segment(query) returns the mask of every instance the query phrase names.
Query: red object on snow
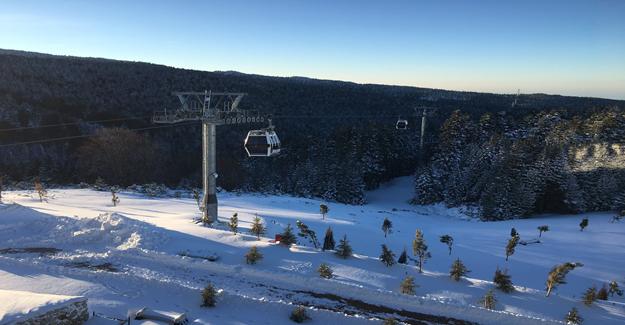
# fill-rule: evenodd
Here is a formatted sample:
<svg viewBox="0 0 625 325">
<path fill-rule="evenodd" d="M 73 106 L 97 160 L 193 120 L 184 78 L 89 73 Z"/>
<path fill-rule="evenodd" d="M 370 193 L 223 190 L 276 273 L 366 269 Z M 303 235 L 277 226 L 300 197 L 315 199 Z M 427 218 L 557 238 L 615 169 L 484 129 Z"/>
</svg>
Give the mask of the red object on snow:
<svg viewBox="0 0 625 325">
<path fill-rule="evenodd" d="M 276 243 L 280 242 L 282 237 L 281 234 L 276 234 L 275 237 L 275 241 Z"/>
</svg>

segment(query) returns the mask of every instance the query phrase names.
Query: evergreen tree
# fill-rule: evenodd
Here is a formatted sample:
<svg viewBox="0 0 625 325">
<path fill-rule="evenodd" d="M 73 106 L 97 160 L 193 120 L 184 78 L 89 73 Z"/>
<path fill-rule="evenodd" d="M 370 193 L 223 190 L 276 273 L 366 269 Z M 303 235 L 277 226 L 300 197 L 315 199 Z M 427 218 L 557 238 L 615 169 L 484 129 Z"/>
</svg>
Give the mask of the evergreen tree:
<svg viewBox="0 0 625 325">
<path fill-rule="evenodd" d="M 388 268 L 389 267 L 395 264 L 395 255 L 390 249 L 389 250 L 385 244 L 382 244 L 382 252 L 379 258 L 381 262 L 385 264 Z"/>
<path fill-rule="evenodd" d="M 335 241 L 333 237 L 333 232 L 330 226 L 326 231 L 324 238 L 323 248 L 322 249 L 323 251 L 328 250 L 334 250 L 335 248 Z"/>
<path fill-rule="evenodd" d="M 415 288 L 417 287 L 414 282 L 414 278 L 411 276 L 406 276 L 400 285 L 400 292 L 404 294 L 410 295 L 414 295 L 415 293 Z"/>
<path fill-rule="evenodd" d="M 347 239 L 346 235 L 344 235 L 344 238 L 340 240 L 336 250 L 335 254 L 345 259 L 352 256 L 352 249 Z"/>
<path fill-rule="evenodd" d="M 471 272 L 466 267 L 461 261 L 459 258 L 455 261 L 454 261 L 451 267 L 450 272 L 450 277 L 455 281 L 459 281 L 462 276 L 464 276 Z"/>
<path fill-rule="evenodd" d="M 511 229 L 510 236 L 513 237 L 520 237 L 520 236 L 517 231 L 513 226 Z"/>
<path fill-rule="evenodd" d="M 442 194 L 441 187 L 439 183 L 436 178 L 432 175 L 432 171 L 430 167 L 422 169 L 417 172 L 415 180 L 415 197 L 412 201 L 413 203 L 421 205 L 427 205 L 436 203 L 442 201 Z"/>
<path fill-rule="evenodd" d="M 214 307 L 216 303 L 217 290 L 214 287 L 210 282 L 202 291 L 202 307 Z"/>
<path fill-rule="evenodd" d="M 385 218 L 382 225 L 382 229 L 384 233 L 385 238 L 388 236 L 386 235 L 392 232 L 392 223 L 389 219 L 385 217 Z"/>
<path fill-rule="evenodd" d="M 232 231 L 234 235 L 236 235 L 238 231 L 238 213 L 234 213 L 230 219 L 229 223 L 229 227 L 230 231 Z"/>
<path fill-rule="evenodd" d="M 593 304 L 593 303 L 597 298 L 597 291 L 596 287 L 593 286 L 593 287 L 587 289 L 582 296 L 583 302 L 586 306 L 589 306 Z"/>
<path fill-rule="evenodd" d="M 510 238 L 506 246 L 506 261 L 508 261 L 509 257 L 510 256 L 514 254 L 515 250 L 516 247 L 520 239 L 520 237 L 519 236 L 515 236 Z"/>
<path fill-rule="evenodd" d="M 440 242 L 445 244 L 448 246 L 449 254 L 450 255 L 451 255 L 453 242 L 453 237 L 449 235 L 444 235 L 440 237 Z"/>
<path fill-rule="evenodd" d="M 492 310 L 495 309 L 495 308 L 497 301 L 494 294 L 492 290 L 490 290 L 481 298 L 480 303 L 484 308 Z"/>
<path fill-rule="evenodd" d="M 509 293 L 514 291 L 515 289 L 510 278 L 510 276 L 507 272 L 507 270 L 502 271 L 498 268 L 497 267 L 494 277 L 493 281 L 496 285 L 498 289 L 506 293 Z"/>
<path fill-rule="evenodd" d="M 257 264 L 255 263 L 263 258 L 263 256 L 258 249 L 257 246 L 252 246 L 246 255 L 245 254 L 247 264 Z"/>
<path fill-rule="evenodd" d="M 608 289 L 605 284 L 597 291 L 596 298 L 599 300 L 604 300 L 604 301 L 608 300 Z"/>
<path fill-rule="evenodd" d="M 261 220 L 258 216 L 256 216 L 253 221 L 252 228 L 251 226 L 250 232 L 254 235 L 256 235 L 258 240 L 260 240 L 260 236 L 264 234 L 266 230 L 265 231 L 265 227 L 263 224 Z"/>
<path fill-rule="evenodd" d="M 40 180 L 38 179 L 36 179 L 34 183 L 34 187 L 39 197 L 41 203 L 42 202 L 45 200 L 47 201 L 47 191 Z"/>
<path fill-rule="evenodd" d="M 111 191 L 112 198 L 111 200 L 114 207 L 118 206 L 117 205 L 120 201 L 119 197 L 116 194 L 116 192 L 114 188 L 112 188 Z"/>
<path fill-rule="evenodd" d="M 289 223 L 281 235 L 280 244 L 282 244 L 288 246 L 293 245 L 291 244 L 296 244 L 297 240 L 294 234 L 290 225 Z"/>
<path fill-rule="evenodd" d="M 584 266 L 580 263 L 574 263 L 568 262 L 558 265 L 554 266 L 548 275 L 548 278 L 546 282 L 547 291 L 546 296 L 548 297 L 554 288 L 561 284 L 566 284 L 565 280 L 566 276 L 569 272 L 577 267 Z"/>
<path fill-rule="evenodd" d="M 322 215 L 322 219 L 326 219 L 325 218 L 329 211 L 329 207 L 328 206 L 324 204 L 320 204 L 320 214 Z"/>
<path fill-rule="evenodd" d="M 422 273 L 422 267 L 425 262 L 425 260 L 431 257 L 431 255 L 428 251 L 428 247 L 425 242 L 423 235 L 420 229 L 416 229 L 415 238 L 413 241 L 413 254 L 418 257 L 419 272 Z"/>
<path fill-rule="evenodd" d="M 614 296 L 614 294 L 618 294 L 616 295 L 621 296 L 623 295 L 623 290 L 619 288 L 619 286 L 617 282 L 613 280 L 613 281 L 610 282 L 609 287 L 609 294 L 612 296 Z"/>
<path fill-rule="evenodd" d="M 399 257 L 397 262 L 401 264 L 407 264 L 407 252 L 405 247 Z"/>
<path fill-rule="evenodd" d="M 545 232 L 549 231 L 550 230 L 548 226 L 549 225 L 540 225 L 542 226 L 538 226 L 537 228 L 539 231 L 539 238 L 542 237 L 542 233 Z"/>
<path fill-rule="evenodd" d="M 579 314 L 578 310 L 574 307 L 573 307 L 566 315 L 564 320 L 567 325 L 580 325 L 583 323 L 583 319 Z"/>
<path fill-rule="evenodd" d="M 306 321 L 312 319 L 308 315 L 305 307 L 301 306 L 297 306 L 292 312 L 290 316 L 291 320 L 297 323 L 302 323 Z"/>
<path fill-rule="evenodd" d="M 579 225 L 580 227 L 580 231 L 582 231 L 587 227 L 589 223 L 588 218 L 583 218 Z"/>
<path fill-rule="evenodd" d="M 320 277 L 328 279 L 332 278 L 333 274 L 333 270 L 327 264 L 323 263 L 318 267 L 318 270 L 317 270 L 320 276 Z"/>
<path fill-rule="evenodd" d="M 299 231 L 298 236 L 305 238 L 307 238 L 313 245 L 316 250 L 320 245 L 319 241 L 317 239 L 316 234 L 313 230 L 309 229 L 309 227 L 299 220 L 296 221 L 296 226 L 298 227 Z"/>
</svg>

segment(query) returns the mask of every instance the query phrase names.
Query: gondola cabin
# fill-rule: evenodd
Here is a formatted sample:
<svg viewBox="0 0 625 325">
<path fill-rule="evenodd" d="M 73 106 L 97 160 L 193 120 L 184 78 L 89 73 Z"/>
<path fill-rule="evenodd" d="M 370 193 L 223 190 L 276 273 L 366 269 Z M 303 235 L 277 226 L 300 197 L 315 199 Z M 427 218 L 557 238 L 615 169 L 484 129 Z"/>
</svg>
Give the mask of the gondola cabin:
<svg viewBox="0 0 625 325">
<path fill-rule="evenodd" d="M 401 130 L 406 130 L 408 125 L 408 121 L 404 119 L 398 119 L 396 123 L 396 129 Z"/>
<path fill-rule="evenodd" d="M 268 129 L 264 129 L 260 130 L 253 130 L 249 131 L 246 137 L 244 145 L 246 151 L 249 157 L 270 157 L 278 155 L 280 152 L 280 141 L 275 131 Z"/>
</svg>

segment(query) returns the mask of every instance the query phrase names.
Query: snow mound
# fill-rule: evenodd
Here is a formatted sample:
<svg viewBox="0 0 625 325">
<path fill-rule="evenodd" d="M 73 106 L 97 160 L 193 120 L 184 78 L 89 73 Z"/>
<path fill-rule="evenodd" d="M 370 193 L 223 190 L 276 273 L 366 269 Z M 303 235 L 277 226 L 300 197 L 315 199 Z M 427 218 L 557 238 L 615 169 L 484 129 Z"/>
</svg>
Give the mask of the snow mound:
<svg viewBox="0 0 625 325">
<path fill-rule="evenodd" d="M 0 248 L 31 247 L 53 247 L 65 250 L 84 249 L 96 250 L 100 249 L 113 250 L 143 249 L 150 250 L 157 249 L 162 243 L 167 241 L 167 236 L 162 230 L 148 223 L 131 219 L 117 213 L 103 213 L 94 218 L 75 218 L 51 216 L 19 205 L 14 205 L 0 207 Z"/>
<path fill-rule="evenodd" d="M 0 324 L 9 324 L 22 318 L 27 315 L 33 316 L 43 314 L 51 310 L 57 309 L 69 304 L 86 300 L 86 298 L 81 297 L 58 295 L 42 294 L 30 292 L 9 290 L 0 290 L 0 301 L 3 301 L 0 305 Z"/>
</svg>

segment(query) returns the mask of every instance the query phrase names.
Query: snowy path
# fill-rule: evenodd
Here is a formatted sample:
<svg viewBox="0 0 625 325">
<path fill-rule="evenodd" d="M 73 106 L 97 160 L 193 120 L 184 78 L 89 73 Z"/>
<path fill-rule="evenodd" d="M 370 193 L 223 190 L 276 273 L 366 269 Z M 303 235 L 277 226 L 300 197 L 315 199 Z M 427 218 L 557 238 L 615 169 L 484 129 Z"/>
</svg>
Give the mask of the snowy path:
<svg viewBox="0 0 625 325">
<path fill-rule="evenodd" d="M 0 248 L 44 246 L 59 248 L 64 251 L 53 256 L 41 257 L 30 254 L 0 256 L 0 289 L 31 287 L 41 292 L 88 296 L 93 310 L 121 315 L 129 308 L 147 304 L 165 309 L 186 311 L 201 323 L 222 323 L 231 316 L 232 323 L 288 323 L 289 302 L 312 304 L 325 308 L 342 309 L 348 314 L 359 313 L 358 309 L 328 299 L 316 298 L 306 291 L 336 295 L 390 308 L 465 319 L 485 324 L 543 323 L 546 319 L 560 320 L 572 306 L 577 307 L 588 323 L 616 324 L 625 321 L 623 298 L 586 307 L 579 302 L 579 296 L 587 287 L 613 280 L 623 283 L 625 224 L 609 224 L 609 214 L 589 214 L 590 225 L 582 234 L 577 225 L 582 217 L 548 216 L 535 219 L 490 223 L 460 220 L 456 210 L 439 206 L 417 207 L 407 204 L 411 183 L 409 178 L 401 178 L 368 195 L 369 204 L 362 206 L 330 204 L 329 218 L 322 221 L 318 213 L 319 201 L 292 197 L 225 194 L 220 195 L 220 211 L 223 221 L 237 211 L 241 228 L 249 228 L 249 223 L 256 213 L 264 219 L 271 237 L 289 223 L 302 220 L 322 237 L 326 228 L 332 225 L 336 239 L 346 233 L 358 257 L 346 260 L 305 246 L 283 247 L 246 235 L 233 235 L 226 231 L 202 227 L 189 222 L 198 212 L 193 199 L 149 198 L 131 193 L 122 193 L 120 207 L 111 206 L 109 193 L 86 190 L 52 190 L 49 203 L 38 203 L 27 192 L 8 192 L 4 199 L 35 209 L 10 205 L 0 206 Z M 384 242 L 398 255 L 403 247 L 409 248 L 416 227 L 423 230 L 433 256 L 426 264 L 424 274 L 418 274 L 414 266 L 396 265 L 388 269 L 376 259 Z M 509 295 L 497 292 L 498 313 L 474 307 L 479 299 L 492 285 L 490 281 L 497 266 L 509 269 L 514 283 L 521 286 L 517 292 Z M 545 299 L 543 288 L 547 272 L 553 265 L 568 261 L 581 261 L 587 266 L 573 271 L 554 296 Z M 509 262 L 505 262 L 504 248 L 512 225 L 526 238 L 537 237 L 536 226 L 545 223 L 552 228 L 539 245 L 519 247 Z M 199 290 L 209 280 L 227 292 L 216 309 L 199 309 Z M 351 317 L 325 311 L 316 311 L 312 314 L 314 323 L 363 323 L 369 316 Z M 452 282 L 447 275 L 449 264 L 459 256 L 471 270 L 470 278 L 460 283 Z M 397 293 L 398 284 L 406 274 L 414 275 L 418 286 L 416 298 Z M 246 266 L 242 257 L 251 245 L 258 245 L 265 257 L 257 266 Z M 94 264 L 111 263 L 119 272 L 99 272 L 67 266 L 80 262 Z M 176 255 L 187 249 L 197 255 L 218 253 L 222 259 L 215 263 Z M 322 261 L 331 265 L 337 277 L 331 280 L 319 279 L 315 270 Z M 451 257 L 437 238 L 446 232 L 455 237 L 455 244 Z M 384 216 L 392 220 L 394 232 L 385 239 L 380 228 Z M 266 319 L 259 315 L 253 316 L 254 311 L 276 315 Z M 253 310 L 245 313 L 236 312 L 241 308 Z M 303 238 L 299 244 L 309 245 Z"/>
</svg>

